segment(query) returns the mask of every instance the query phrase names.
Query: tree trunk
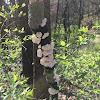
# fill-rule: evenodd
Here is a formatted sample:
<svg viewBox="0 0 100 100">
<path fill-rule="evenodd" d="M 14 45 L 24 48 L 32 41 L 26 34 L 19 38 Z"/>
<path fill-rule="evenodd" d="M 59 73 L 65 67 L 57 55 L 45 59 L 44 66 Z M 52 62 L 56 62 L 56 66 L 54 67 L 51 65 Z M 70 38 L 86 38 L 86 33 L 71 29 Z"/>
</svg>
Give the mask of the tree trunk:
<svg viewBox="0 0 100 100">
<path fill-rule="evenodd" d="M 78 26 L 80 29 L 81 21 L 83 18 L 83 8 L 82 4 L 83 6 L 83 1 L 81 0 L 79 0 L 80 7 L 79 8 L 79 19 Z"/>
<path fill-rule="evenodd" d="M 42 32 L 40 33 L 44 34 L 48 32 L 49 32 L 49 37 L 48 37 L 45 39 L 41 40 L 41 46 L 43 46 L 47 44 L 50 44 L 51 40 L 51 36 L 50 23 L 50 0 L 44 0 L 44 2 L 42 1 L 38 1 L 32 2 L 35 0 L 30 0 L 29 11 L 29 25 L 32 30 L 32 32 L 36 34 L 38 32 Z M 38 45 L 37 44 L 33 44 L 33 63 L 34 61 L 33 70 L 33 90 L 34 100 L 40 99 L 44 99 L 49 100 L 49 96 L 48 87 L 49 89 L 52 82 L 52 85 L 56 87 L 56 85 L 54 84 L 56 84 L 53 79 L 53 69 L 55 68 L 46 68 L 42 65 L 40 63 L 40 58 L 38 57 L 37 56 Z M 47 25 L 43 27 L 40 26 L 41 23 L 44 18 L 47 18 Z M 52 100 L 58 96 L 59 95 L 54 95 L 53 97 L 52 95 Z M 59 99 L 54 99 L 57 100 Z"/>
<path fill-rule="evenodd" d="M 34 45 L 33 48 L 33 63 L 34 61 L 33 70 L 33 87 L 34 91 L 33 89 L 34 100 L 37 99 L 35 100 L 39 99 L 43 99 L 47 98 L 49 100 L 49 97 L 48 90 L 47 90 L 49 86 L 45 78 L 44 72 L 44 68 L 41 64 L 40 66 L 39 60 L 41 60 L 37 57 L 37 53 L 38 45 L 36 44 L 32 44 Z M 33 33 L 36 33 L 40 24 L 44 17 L 44 5 L 42 1 L 40 2 L 36 1 L 38 2 L 35 2 L 30 5 L 29 6 L 29 24 L 31 28 L 33 31 Z"/>
<path fill-rule="evenodd" d="M 33 64 L 32 66 L 33 60 L 33 45 L 31 40 L 28 40 L 23 43 L 22 52 L 22 61 L 23 69 L 22 74 L 23 74 L 27 77 L 29 78 L 28 83 L 28 84 L 32 84 L 33 78 Z M 27 14 L 25 15 L 27 16 L 22 16 L 19 21 L 18 24 L 19 29 L 22 29 L 23 26 L 25 29 L 25 33 L 21 34 L 21 36 L 22 40 L 25 36 L 29 35 L 33 34 L 32 33 L 28 24 L 28 5 L 29 1 L 27 0 L 18 0 L 20 7 L 22 4 L 23 3 L 27 4 L 26 5 L 24 8 L 18 9 L 17 13 L 18 12 L 22 11 Z"/>
</svg>

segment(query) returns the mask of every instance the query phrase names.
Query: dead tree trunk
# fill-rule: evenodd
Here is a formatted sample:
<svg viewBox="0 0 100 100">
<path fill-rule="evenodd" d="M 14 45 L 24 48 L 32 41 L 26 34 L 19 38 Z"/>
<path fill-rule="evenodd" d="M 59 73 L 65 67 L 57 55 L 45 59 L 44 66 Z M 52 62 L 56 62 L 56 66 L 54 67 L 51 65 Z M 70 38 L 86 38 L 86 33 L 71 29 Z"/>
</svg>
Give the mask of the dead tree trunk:
<svg viewBox="0 0 100 100">
<path fill-rule="evenodd" d="M 49 0 L 44 0 L 44 3 L 43 0 L 30 0 L 29 11 L 29 25 L 32 30 L 32 32 L 36 35 L 39 31 L 42 35 L 41 40 L 41 42 L 40 42 L 37 44 L 34 43 L 33 46 L 33 64 L 34 62 L 33 69 L 33 90 L 34 100 L 40 99 L 44 99 L 49 100 L 49 95 L 50 97 L 48 90 L 51 87 L 55 87 L 55 89 L 58 89 L 57 84 L 58 83 L 55 83 L 53 78 L 54 76 L 53 72 L 54 68 L 55 67 L 50 68 L 48 67 L 44 67 L 44 65 L 40 64 L 42 58 L 37 56 L 38 53 L 36 52 L 40 49 L 41 48 L 42 51 L 42 47 L 46 45 L 50 45 L 51 41 L 50 22 L 50 8 L 49 10 L 50 5 Z M 48 18 L 46 19 L 48 20 L 46 25 L 42 26 L 42 24 L 41 24 L 44 18 Z M 54 100 L 55 97 L 55 100 L 58 100 L 58 95 L 56 94 L 52 96 L 51 95 L 52 100 Z M 45 33 L 48 33 L 49 31 L 49 36 L 47 36 L 47 37 L 43 39 L 43 35 L 44 37 Z M 38 44 L 40 43 L 41 45 L 41 47 L 39 48 L 38 46 L 39 46 Z"/>
</svg>

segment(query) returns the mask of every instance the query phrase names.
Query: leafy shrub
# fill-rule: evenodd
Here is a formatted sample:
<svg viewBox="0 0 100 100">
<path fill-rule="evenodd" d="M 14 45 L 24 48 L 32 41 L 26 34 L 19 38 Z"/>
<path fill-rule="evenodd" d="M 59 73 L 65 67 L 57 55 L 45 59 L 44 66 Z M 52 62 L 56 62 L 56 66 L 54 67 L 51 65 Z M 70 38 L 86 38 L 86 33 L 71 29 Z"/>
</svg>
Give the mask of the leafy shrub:
<svg viewBox="0 0 100 100">
<path fill-rule="evenodd" d="M 24 77 L 20 76 L 20 74 L 22 70 L 22 59 L 21 54 L 22 56 L 22 50 L 23 42 L 22 42 L 20 37 L 19 34 L 24 33 L 24 28 L 23 28 L 20 30 L 18 30 L 18 28 L 14 26 L 8 29 L 6 26 L 5 30 L 3 27 L 0 29 L 3 30 L 3 35 L 1 32 L 0 37 L 1 37 L 0 40 L 0 96 L 2 100 L 23 100 L 32 99 L 33 95 L 33 90 L 31 90 L 31 86 L 27 85 L 26 83 L 28 79 Z M 4 22 L 0 22 L 2 24 L 1 26 L 3 26 L 5 22 L 5 20 L 6 20 L 10 19 L 7 17 L 10 16 L 10 18 L 14 17 L 13 12 L 20 7 L 19 6 L 18 4 L 17 4 L 12 7 L 10 5 L 10 11 L 8 12 L 5 11 L 4 6 L 2 6 L 2 11 L 0 12 L 0 16 L 4 18 L 5 19 Z M 22 10 L 18 15 L 18 17 L 26 15 L 25 14 L 25 13 L 23 14 Z M 25 3 L 23 3 L 21 7 L 24 7 L 25 5 Z M 8 25 L 9 26 L 12 24 Z"/>
</svg>

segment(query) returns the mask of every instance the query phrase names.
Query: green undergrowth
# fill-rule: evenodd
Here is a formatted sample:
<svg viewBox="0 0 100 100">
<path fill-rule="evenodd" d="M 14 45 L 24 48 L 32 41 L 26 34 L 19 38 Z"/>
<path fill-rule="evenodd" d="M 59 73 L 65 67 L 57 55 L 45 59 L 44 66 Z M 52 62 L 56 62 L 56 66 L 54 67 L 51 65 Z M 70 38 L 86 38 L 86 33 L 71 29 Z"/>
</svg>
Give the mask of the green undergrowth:
<svg viewBox="0 0 100 100">
<path fill-rule="evenodd" d="M 100 98 L 100 77 L 100 36 L 99 34 L 91 33 L 88 34 L 88 27 L 81 27 L 79 30 L 78 27 L 73 25 L 71 25 L 68 29 L 66 33 L 64 29 L 62 24 L 57 27 L 57 30 L 51 35 L 55 38 L 51 39 L 55 42 L 55 55 L 57 70 L 62 81 L 64 78 L 64 82 L 60 84 L 62 86 L 59 86 L 60 90 L 62 90 L 68 88 L 67 86 L 69 83 L 66 82 L 70 82 L 70 87 L 71 86 L 73 87 L 71 91 L 73 92 L 77 99 L 78 100 L 82 100 L 80 99 L 87 100 L 96 100 L 94 99 L 100 100 L 97 98 Z M 98 23 L 97 25 L 92 27 L 92 29 L 99 30 L 100 30 L 100 26 Z M 65 85 L 66 83 L 67 85 Z"/>
<path fill-rule="evenodd" d="M 71 82 L 72 86 L 80 87 L 75 91 L 75 93 L 76 97 L 80 99 L 76 99 L 78 100 L 82 99 L 86 100 L 88 99 L 90 100 L 100 98 L 96 96 L 100 95 L 100 87 L 99 89 L 100 85 L 100 38 L 98 38 L 98 36 L 94 39 L 90 39 L 86 45 L 82 45 L 75 51 L 74 52 L 72 55 L 68 56 L 63 52 L 62 54 L 56 54 L 55 57 L 57 62 L 57 66 L 58 72 L 61 77 L 62 78 L 66 80 L 69 80 Z M 66 49 L 64 48 L 66 47 L 62 46 L 63 49 Z M 96 99 L 98 100 L 100 99 Z"/>
<path fill-rule="evenodd" d="M 26 48 L 23 45 L 22 38 L 19 36 L 22 34 L 24 34 L 24 27 L 21 28 L 23 29 L 19 29 L 15 26 L 11 27 L 11 26 L 13 23 L 13 22 L 8 25 L 10 28 L 6 27 L 8 26 L 4 24 L 6 23 L 4 22 L 8 21 L 14 17 L 16 16 L 13 13 L 16 9 L 21 8 L 22 8 L 26 5 L 25 4 L 24 2 L 21 7 L 17 4 L 12 6 L 9 6 L 10 10 L 9 12 L 6 11 L 4 5 L 1 8 L 0 17 L 3 17 L 4 21 L 3 19 L 1 23 L 0 21 L 0 33 L 1 31 L 0 36 L 0 100 L 25 100 L 29 99 L 31 100 L 33 97 L 33 90 L 31 89 L 32 87 L 27 84 L 26 83 L 28 79 L 21 75 L 20 74 L 22 70 L 22 47 Z M 27 15 L 21 11 L 20 11 L 16 17 L 19 17 Z M 7 17 L 8 15 L 9 17 L 9 18 Z M 6 26 L 5 27 L 5 28 L 2 27 Z"/>
</svg>

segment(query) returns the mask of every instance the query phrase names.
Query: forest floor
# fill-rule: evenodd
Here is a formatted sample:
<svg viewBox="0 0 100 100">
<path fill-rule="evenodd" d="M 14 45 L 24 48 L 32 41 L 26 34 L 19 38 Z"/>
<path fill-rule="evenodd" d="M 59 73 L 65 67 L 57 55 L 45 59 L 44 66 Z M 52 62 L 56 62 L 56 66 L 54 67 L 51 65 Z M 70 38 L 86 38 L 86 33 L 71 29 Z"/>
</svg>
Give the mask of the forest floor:
<svg viewBox="0 0 100 100">
<path fill-rule="evenodd" d="M 59 100 L 100 100 L 100 95 L 98 95 L 92 94 L 91 97 L 95 99 L 86 98 L 88 99 L 77 99 L 76 94 L 77 96 L 77 92 L 81 87 L 78 86 L 80 85 L 75 85 L 71 84 L 71 82 L 67 80 L 61 79 L 60 86 L 63 86 L 65 88 L 63 89 L 59 92 Z M 94 41 L 96 43 L 100 43 L 100 33 L 99 35 L 98 32 L 92 29 L 91 29 L 86 33 L 93 35 L 95 31 L 95 34 L 99 36 L 99 37 L 96 37 Z M 85 47 L 83 46 L 80 48 L 82 49 L 86 47 L 88 48 L 88 45 L 85 45 Z M 92 44 L 92 40 L 90 40 L 90 45 L 92 46 L 95 44 Z M 99 88 L 100 90 L 100 87 Z"/>
</svg>

